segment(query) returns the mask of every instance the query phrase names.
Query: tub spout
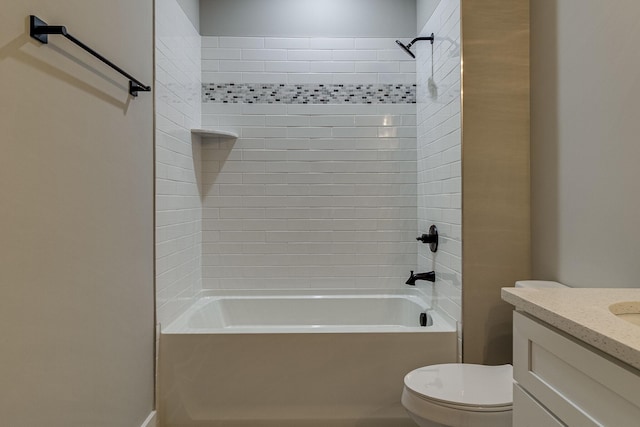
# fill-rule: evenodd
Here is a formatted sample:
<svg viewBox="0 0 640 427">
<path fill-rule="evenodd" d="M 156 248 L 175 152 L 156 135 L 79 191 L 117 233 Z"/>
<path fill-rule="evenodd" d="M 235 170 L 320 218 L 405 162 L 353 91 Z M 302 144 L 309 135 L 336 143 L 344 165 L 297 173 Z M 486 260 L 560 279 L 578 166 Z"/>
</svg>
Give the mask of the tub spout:
<svg viewBox="0 0 640 427">
<path fill-rule="evenodd" d="M 431 282 L 435 282 L 435 272 L 433 271 L 423 273 L 419 273 L 414 275 L 414 271 L 411 271 L 411 274 L 409 278 L 406 282 L 407 285 L 415 286 L 415 282 L 418 280 L 423 280 Z"/>
</svg>

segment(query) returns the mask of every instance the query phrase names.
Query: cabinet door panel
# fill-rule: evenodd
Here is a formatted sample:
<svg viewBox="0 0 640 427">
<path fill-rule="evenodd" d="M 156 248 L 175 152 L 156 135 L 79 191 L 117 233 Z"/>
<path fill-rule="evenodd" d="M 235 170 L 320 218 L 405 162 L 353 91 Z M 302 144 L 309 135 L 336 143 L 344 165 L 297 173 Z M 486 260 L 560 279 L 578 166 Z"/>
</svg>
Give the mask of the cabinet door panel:
<svg viewBox="0 0 640 427">
<path fill-rule="evenodd" d="M 519 385 L 514 384 L 513 402 L 514 406 L 513 427 L 567 427 L 561 422 L 550 413 L 539 403 L 523 390 Z"/>
<path fill-rule="evenodd" d="M 556 416 L 569 426 L 588 427 L 592 426 L 637 427 L 640 419 L 640 372 L 617 361 L 586 345 L 542 323 L 516 312 L 514 316 L 514 378 L 519 385 Z"/>
</svg>

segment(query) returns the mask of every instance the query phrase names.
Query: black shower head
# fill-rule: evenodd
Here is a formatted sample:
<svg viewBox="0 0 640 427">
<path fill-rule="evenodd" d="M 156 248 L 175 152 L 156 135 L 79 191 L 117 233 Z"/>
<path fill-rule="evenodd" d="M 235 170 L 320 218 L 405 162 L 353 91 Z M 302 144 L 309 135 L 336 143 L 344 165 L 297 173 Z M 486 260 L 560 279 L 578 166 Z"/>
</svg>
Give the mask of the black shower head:
<svg viewBox="0 0 640 427">
<path fill-rule="evenodd" d="M 412 46 L 415 42 L 425 40 L 429 40 L 433 45 L 434 39 L 434 35 L 433 33 L 428 37 L 418 37 L 414 39 L 407 45 L 396 39 L 396 43 L 408 54 L 413 58 L 415 59 L 416 58 L 414 53 L 410 50 Z"/>
<path fill-rule="evenodd" d="M 411 50 L 410 51 L 411 44 L 408 46 L 402 43 L 401 41 L 397 40 L 396 39 L 396 43 L 409 55 L 413 58 L 415 59 L 415 56 Z"/>
</svg>

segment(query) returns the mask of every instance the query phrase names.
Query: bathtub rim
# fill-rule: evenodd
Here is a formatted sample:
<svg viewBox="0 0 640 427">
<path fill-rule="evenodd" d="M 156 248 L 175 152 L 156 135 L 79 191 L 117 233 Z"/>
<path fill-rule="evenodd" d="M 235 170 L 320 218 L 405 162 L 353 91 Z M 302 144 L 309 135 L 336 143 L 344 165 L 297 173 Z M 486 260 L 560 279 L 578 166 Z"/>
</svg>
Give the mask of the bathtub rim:
<svg viewBox="0 0 640 427">
<path fill-rule="evenodd" d="M 325 333 L 329 334 L 342 333 L 419 333 L 456 332 L 456 321 L 444 312 L 438 309 L 437 299 L 419 288 L 399 289 L 362 288 L 342 289 L 304 288 L 306 289 L 277 289 L 207 290 L 203 290 L 198 293 L 195 302 L 191 305 L 172 322 L 165 326 L 160 324 L 160 333 L 165 335 L 174 334 L 192 334 L 196 335 L 217 334 L 266 334 Z M 268 299 L 308 297 L 316 299 L 341 297 L 358 299 L 362 297 L 377 298 L 384 298 L 390 296 L 408 299 L 422 306 L 433 318 L 433 326 L 427 327 L 409 327 L 378 325 L 374 326 L 333 325 L 329 326 L 283 326 L 210 328 L 192 328 L 187 326 L 190 315 L 208 302 L 226 298 L 243 299 L 263 298 Z"/>
</svg>

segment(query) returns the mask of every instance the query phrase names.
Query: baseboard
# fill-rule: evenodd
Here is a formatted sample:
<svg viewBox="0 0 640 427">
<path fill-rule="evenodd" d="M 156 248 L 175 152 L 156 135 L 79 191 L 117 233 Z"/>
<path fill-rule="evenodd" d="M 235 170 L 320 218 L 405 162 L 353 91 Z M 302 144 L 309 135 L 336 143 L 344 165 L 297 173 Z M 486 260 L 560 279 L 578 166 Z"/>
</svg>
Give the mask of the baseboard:
<svg viewBox="0 0 640 427">
<path fill-rule="evenodd" d="M 157 426 L 157 422 L 156 411 L 152 411 L 146 419 L 141 426 L 142 427 L 155 427 Z"/>
</svg>

